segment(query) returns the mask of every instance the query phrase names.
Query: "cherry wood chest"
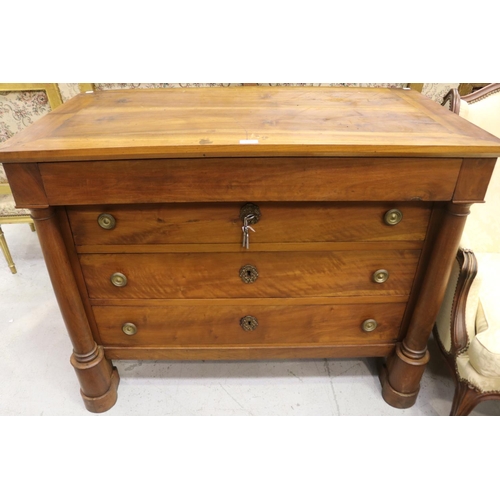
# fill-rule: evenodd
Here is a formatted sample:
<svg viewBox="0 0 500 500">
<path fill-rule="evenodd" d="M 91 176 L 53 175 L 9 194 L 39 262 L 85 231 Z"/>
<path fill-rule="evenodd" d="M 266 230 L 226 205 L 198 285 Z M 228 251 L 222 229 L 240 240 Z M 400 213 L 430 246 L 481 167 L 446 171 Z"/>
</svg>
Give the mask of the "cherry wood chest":
<svg viewBox="0 0 500 500">
<path fill-rule="evenodd" d="M 380 371 L 383 398 L 391 405 L 405 409 L 415 402 L 428 356 L 426 345 L 442 299 L 470 204 L 483 201 L 496 158 L 500 153 L 500 141 L 416 92 L 402 89 L 302 88 L 231 87 L 152 90 L 108 91 L 80 94 L 2 145 L 0 152 L 18 207 L 31 209 L 50 276 L 74 349 L 70 359 L 80 381 L 82 397 L 88 410 L 101 413 L 116 403 L 119 377 L 112 359 L 245 359 L 351 357 L 367 356 L 385 358 Z"/>
</svg>

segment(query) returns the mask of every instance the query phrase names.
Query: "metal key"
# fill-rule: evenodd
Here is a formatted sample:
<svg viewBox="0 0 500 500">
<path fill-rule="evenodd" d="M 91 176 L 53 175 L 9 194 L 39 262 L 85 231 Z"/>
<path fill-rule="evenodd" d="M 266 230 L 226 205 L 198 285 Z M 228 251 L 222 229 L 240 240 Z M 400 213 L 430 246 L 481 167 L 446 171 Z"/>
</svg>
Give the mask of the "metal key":
<svg viewBox="0 0 500 500">
<path fill-rule="evenodd" d="M 244 225 L 242 226 L 243 236 L 243 240 L 242 244 L 243 248 L 249 249 L 249 230 L 255 232 L 255 231 L 249 224 L 251 220 L 255 218 L 254 214 L 250 214 L 244 217 Z"/>
<path fill-rule="evenodd" d="M 250 226 L 244 226 L 242 227 L 243 233 L 243 242 L 242 246 L 247 249 L 249 249 L 249 230 L 250 230 L 254 232 L 256 231 Z"/>
</svg>

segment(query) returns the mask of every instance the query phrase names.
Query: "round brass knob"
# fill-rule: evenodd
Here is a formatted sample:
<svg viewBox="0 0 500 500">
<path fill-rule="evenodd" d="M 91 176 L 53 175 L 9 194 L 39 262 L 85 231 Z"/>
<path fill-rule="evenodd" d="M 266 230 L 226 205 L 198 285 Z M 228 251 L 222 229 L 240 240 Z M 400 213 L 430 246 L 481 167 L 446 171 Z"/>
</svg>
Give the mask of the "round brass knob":
<svg viewBox="0 0 500 500">
<path fill-rule="evenodd" d="M 128 282 L 127 278 L 124 274 L 120 273 L 113 273 L 110 279 L 112 284 L 117 287 L 122 287 L 126 286 Z"/>
<path fill-rule="evenodd" d="M 258 271 L 256 267 L 251 265 L 246 265 L 240 268 L 239 275 L 242 281 L 247 284 L 255 282 L 258 278 L 259 276 Z"/>
<path fill-rule="evenodd" d="M 366 332 L 370 332 L 375 330 L 377 328 L 378 324 L 376 320 L 372 319 L 366 319 L 362 324 L 362 330 Z"/>
<path fill-rule="evenodd" d="M 379 269 L 373 273 L 372 278 L 375 283 L 379 283 L 380 284 L 386 282 L 389 277 L 389 273 L 387 270 L 383 269 Z"/>
<path fill-rule="evenodd" d="M 244 331 L 251 331 L 255 330 L 258 326 L 258 322 L 256 317 L 251 316 L 246 316 L 240 319 L 240 325 Z"/>
<path fill-rule="evenodd" d="M 122 326 L 122 331 L 127 335 L 135 335 L 137 332 L 137 327 L 135 324 L 131 323 L 124 323 Z"/>
<path fill-rule="evenodd" d="M 116 219 L 110 214 L 109 214 L 104 213 L 99 215 L 98 219 L 98 223 L 100 227 L 104 229 L 109 230 L 113 229 L 116 225 Z"/>
<path fill-rule="evenodd" d="M 388 211 L 387 211 L 384 216 L 384 222 L 388 225 L 394 226 L 400 223 L 403 217 L 403 215 L 401 211 L 397 209 L 392 209 Z"/>
</svg>

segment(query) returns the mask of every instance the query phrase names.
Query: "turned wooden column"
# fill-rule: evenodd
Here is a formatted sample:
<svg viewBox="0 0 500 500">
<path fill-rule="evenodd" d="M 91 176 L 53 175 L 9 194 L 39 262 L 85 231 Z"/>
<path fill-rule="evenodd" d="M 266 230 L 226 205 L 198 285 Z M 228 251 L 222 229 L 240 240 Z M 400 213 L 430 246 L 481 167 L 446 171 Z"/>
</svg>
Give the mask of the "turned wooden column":
<svg viewBox="0 0 500 500">
<path fill-rule="evenodd" d="M 382 384 L 382 393 L 386 403 L 399 408 L 409 408 L 415 403 L 420 387 L 420 381 L 429 359 L 427 344 L 443 300 L 453 264 L 470 208 L 473 203 L 482 203 L 495 165 L 495 159 L 477 159 L 471 158 L 463 160 L 452 200 L 447 204 L 446 212 L 437 236 L 416 305 L 405 338 L 397 345 L 393 354 L 389 357 L 385 366 L 381 367 L 380 376 Z"/>
<path fill-rule="evenodd" d="M 118 373 L 109 360 L 105 358 L 102 347 L 98 346 L 94 340 L 71 268 L 65 245 L 56 220 L 54 208 L 31 209 L 31 213 L 35 223 L 45 260 L 56 297 L 73 346 L 71 361 L 80 382 L 82 396 L 86 407 L 89 411 L 98 413 L 106 411 L 114 405 L 117 399 L 117 388 L 119 381 Z"/>
<path fill-rule="evenodd" d="M 419 391 L 421 378 L 429 359 L 427 344 L 439 311 L 445 292 L 455 257 L 469 210 L 471 204 L 457 204 L 449 203 L 443 222 L 432 252 L 429 264 L 407 333 L 403 341 L 397 345 L 394 353 L 387 361 L 386 366 L 382 367 L 381 378 L 383 389 L 383 397 L 388 404 L 400 408 L 409 408 L 415 403 Z"/>
</svg>

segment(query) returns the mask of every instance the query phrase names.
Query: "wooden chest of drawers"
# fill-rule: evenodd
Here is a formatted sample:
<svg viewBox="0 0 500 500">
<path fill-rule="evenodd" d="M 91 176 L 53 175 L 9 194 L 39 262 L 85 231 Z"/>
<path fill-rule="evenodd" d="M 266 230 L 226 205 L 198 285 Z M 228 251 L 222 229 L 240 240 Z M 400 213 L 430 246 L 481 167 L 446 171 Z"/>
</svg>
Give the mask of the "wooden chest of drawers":
<svg viewBox="0 0 500 500">
<path fill-rule="evenodd" d="M 89 411 L 106 411 L 116 402 L 118 376 L 111 359 L 239 359 L 366 356 L 388 357 L 381 371 L 383 396 L 388 403 L 402 408 L 413 405 L 428 356 L 426 346 L 442 297 L 470 203 L 482 202 L 500 145 L 500 141 L 412 91 L 379 89 L 277 88 L 228 88 L 148 91 L 113 91 L 77 96 L 1 147 L 0 152 L 18 206 L 31 209 L 56 295 L 74 347 L 71 359 L 80 381 L 84 401 Z M 242 245 L 244 231 L 249 233 L 248 247 Z"/>
</svg>

